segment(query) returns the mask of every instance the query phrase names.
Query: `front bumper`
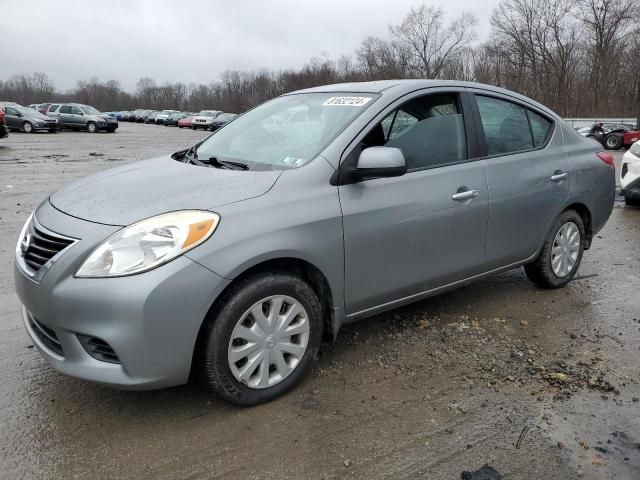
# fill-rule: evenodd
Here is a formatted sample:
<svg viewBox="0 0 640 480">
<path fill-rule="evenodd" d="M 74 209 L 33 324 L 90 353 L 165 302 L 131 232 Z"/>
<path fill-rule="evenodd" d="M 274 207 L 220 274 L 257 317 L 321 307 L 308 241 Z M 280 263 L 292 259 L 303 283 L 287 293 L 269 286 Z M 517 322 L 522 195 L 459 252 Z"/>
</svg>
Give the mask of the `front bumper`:
<svg viewBox="0 0 640 480">
<path fill-rule="evenodd" d="M 184 384 L 189 376 L 195 343 L 201 325 L 212 303 L 229 282 L 184 256 L 148 272 L 127 277 L 97 279 L 73 277 L 74 272 L 96 245 L 119 228 L 95 224 L 71 217 L 57 211 L 47 201 L 35 212 L 39 222 L 50 230 L 80 239 L 60 256 L 37 283 L 16 261 L 14 268 L 15 289 L 22 304 L 26 330 L 44 359 L 57 370 L 68 375 L 119 388 L 140 390 Z M 116 355 L 117 363 L 100 360 L 86 348 L 86 339 L 96 339 L 106 343 Z M 53 345 L 33 325 L 54 336 L 59 345 Z M 29 316 L 37 320 L 37 324 L 30 323 Z"/>
</svg>

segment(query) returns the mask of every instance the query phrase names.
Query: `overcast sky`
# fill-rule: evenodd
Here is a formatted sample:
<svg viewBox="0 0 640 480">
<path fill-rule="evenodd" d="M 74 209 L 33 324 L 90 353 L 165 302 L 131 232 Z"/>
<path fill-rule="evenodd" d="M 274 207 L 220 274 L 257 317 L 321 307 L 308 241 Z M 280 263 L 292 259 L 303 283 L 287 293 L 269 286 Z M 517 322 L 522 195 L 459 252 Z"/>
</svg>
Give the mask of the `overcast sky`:
<svg viewBox="0 0 640 480">
<path fill-rule="evenodd" d="M 99 2 L 80 0 L 0 0 L 3 38 L 0 49 L 0 78 L 6 79 L 14 73 L 46 72 L 60 90 L 72 87 L 78 79 L 87 79 L 94 75 L 103 80 L 118 79 L 126 90 L 133 90 L 140 76 L 150 76 L 159 81 L 206 82 L 218 78 L 219 73 L 228 69 L 244 70 L 298 68 L 314 56 L 336 58 L 343 54 L 352 54 L 366 35 L 386 36 L 388 23 L 399 23 L 411 6 L 420 4 L 420 0 L 219 0 L 108 0 Z M 424 2 L 443 7 L 450 18 L 467 9 L 479 18 L 478 34 L 481 38 L 488 34 L 491 10 L 500 0 L 459 0 Z"/>
</svg>

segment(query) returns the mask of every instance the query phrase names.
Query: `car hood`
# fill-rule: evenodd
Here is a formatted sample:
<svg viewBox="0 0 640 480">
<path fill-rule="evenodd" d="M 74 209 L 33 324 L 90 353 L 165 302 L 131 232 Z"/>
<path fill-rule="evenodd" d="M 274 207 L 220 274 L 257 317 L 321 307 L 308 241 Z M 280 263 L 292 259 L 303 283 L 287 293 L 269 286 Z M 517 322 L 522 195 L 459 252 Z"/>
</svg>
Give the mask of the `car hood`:
<svg viewBox="0 0 640 480">
<path fill-rule="evenodd" d="M 263 195 L 273 186 L 282 171 L 251 171 L 229 170 L 203 167 L 182 163 L 167 156 L 144 161 L 106 171 L 74 182 L 50 196 L 50 202 L 55 208 L 69 215 L 92 222 L 110 225 L 125 226 L 140 220 L 166 212 L 187 209 L 211 209 Z"/>
</svg>

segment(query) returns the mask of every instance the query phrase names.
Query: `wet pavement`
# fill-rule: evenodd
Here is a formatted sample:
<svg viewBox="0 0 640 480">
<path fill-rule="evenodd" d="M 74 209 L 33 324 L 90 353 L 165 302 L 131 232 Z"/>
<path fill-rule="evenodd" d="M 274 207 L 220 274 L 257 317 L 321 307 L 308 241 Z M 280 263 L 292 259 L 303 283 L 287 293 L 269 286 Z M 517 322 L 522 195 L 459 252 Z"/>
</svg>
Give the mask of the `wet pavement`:
<svg viewBox="0 0 640 480">
<path fill-rule="evenodd" d="M 227 405 L 196 384 L 151 392 L 121 392 L 56 374 L 37 354 L 22 327 L 12 281 L 13 253 L 18 232 L 28 215 L 47 194 L 78 177 L 119 164 L 179 150 L 208 135 L 176 128 L 122 123 L 116 135 L 66 132 L 59 134 L 14 134 L 0 142 L 0 479 L 96 478 L 179 479 L 246 478 L 337 478 L 455 479 L 488 463 L 505 479 L 557 478 L 640 479 L 640 211 L 617 203 L 609 222 L 586 253 L 577 278 L 563 290 L 547 291 L 535 288 L 520 269 L 345 327 L 335 345 L 325 345 L 312 371 L 296 390 L 272 403 L 246 410 Z"/>
</svg>

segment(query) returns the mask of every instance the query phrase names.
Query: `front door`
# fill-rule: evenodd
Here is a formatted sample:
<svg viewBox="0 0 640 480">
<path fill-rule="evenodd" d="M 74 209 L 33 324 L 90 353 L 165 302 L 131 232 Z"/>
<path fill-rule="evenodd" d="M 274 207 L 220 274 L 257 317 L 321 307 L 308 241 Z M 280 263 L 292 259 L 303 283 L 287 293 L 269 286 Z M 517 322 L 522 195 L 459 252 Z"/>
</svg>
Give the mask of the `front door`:
<svg viewBox="0 0 640 480">
<path fill-rule="evenodd" d="M 392 110 L 364 134 L 350 155 L 358 155 L 363 148 L 385 145 L 402 149 L 409 171 L 401 177 L 372 179 L 338 187 L 343 216 L 345 255 L 345 293 L 347 314 L 352 316 L 372 310 L 481 273 L 484 267 L 488 200 L 487 184 L 483 162 L 470 160 L 467 138 L 474 138 L 473 125 L 463 114 L 462 93 L 446 91 L 427 95 L 418 93 Z"/>
</svg>

